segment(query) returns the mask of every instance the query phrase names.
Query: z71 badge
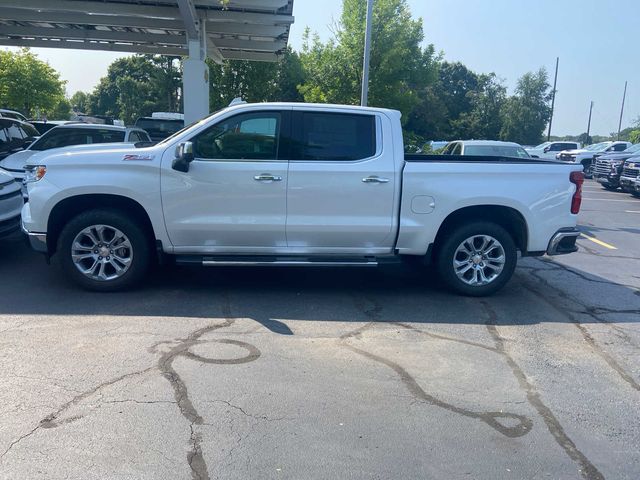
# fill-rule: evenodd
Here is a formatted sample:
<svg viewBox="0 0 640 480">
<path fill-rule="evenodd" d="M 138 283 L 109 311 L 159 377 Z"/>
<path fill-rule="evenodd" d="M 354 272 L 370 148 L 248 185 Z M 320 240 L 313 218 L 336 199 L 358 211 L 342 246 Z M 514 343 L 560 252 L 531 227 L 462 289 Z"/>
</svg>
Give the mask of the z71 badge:
<svg viewBox="0 0 640 480">
<path fill-rule="evenodd" d="M 123 161 L 152 161 L 155 157 L 155 155 L 149 155 L 131 154 L 127 154 L 123 156 Z"/>
</svg>

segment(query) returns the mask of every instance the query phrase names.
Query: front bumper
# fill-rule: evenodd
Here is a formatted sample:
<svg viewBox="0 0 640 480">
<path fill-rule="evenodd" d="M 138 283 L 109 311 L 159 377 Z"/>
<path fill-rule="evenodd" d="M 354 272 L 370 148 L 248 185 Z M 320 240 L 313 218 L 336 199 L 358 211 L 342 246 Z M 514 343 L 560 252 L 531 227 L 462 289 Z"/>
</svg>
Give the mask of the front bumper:
<svg viewBox="0 0 640 480">
<path fill-rule="evenodd" d="M 0 238 L 8 236 L 12 234 L 20 229 L 20 221 L 21 217 L 19 215 L 12 218 L 6 220 L 0 221 Z"/>
<path fill-rule="evenodd" d="M 48 254 L 47 239 L 47 233 L 31 232 L 25 227 L 24 221 L 21 224 L 21 228 L 23 232 L 27 237 L 30 245 L 32 249 L 40 253 Z"/>
<path fill-rule="evenodd" d="M 576 252 L 578 248 L 576 244 L 577 239 L 581 233 L 575 228 L 567 228 L 560 230 L 554 234 L 549 243 L 546 251 L 547 255 L 562 255 Z"/>
<path fill-rule="evenodd" d="M 620 181 L 620 185 L 622 188 L 632 191 L 635 187 L 637 178 L 631 177 L 621 176 Z"/>
<path fill-rule="evenodd" d="M 619 176 L 615 174 L 608 175 L 598 174 L 594 174 L 594 179 L 599 183 L 606 186 L 613 187 L 618 187 L 620 183 L 619 180 Z"/>
</svg>

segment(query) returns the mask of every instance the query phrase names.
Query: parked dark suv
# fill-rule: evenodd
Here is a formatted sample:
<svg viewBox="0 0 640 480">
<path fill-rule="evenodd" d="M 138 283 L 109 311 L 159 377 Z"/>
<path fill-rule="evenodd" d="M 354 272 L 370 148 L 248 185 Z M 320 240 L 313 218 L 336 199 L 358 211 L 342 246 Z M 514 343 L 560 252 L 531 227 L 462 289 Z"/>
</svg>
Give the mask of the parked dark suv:
<svg viewBox="0 0 640 480">
<path fill-rule="evenodd" d="M 636 144 L 623 151 L 604 154 L 596 157 L 595 161 L 595 165 L 593 173 L 594 179 L 598 182 L 605 188 L 609 190 L 617 190 L 621 185 L 620 181 L 623 170 L 625 161 L 630 160 L 637 160 L 640 164 L 640 144 Z M 630 191 L 632 190 L 632 186 L 625 186 L 623 189 Z"/>
<path fill-rule="evenodd" d="M 38 131 L 33 126 L 28 123 L 13 119 L 12 118 L 0 118 L 0 161 L 9 155 L 25 148 L 34 141 L 34 139 L 40 135 Z"/>
</svg>

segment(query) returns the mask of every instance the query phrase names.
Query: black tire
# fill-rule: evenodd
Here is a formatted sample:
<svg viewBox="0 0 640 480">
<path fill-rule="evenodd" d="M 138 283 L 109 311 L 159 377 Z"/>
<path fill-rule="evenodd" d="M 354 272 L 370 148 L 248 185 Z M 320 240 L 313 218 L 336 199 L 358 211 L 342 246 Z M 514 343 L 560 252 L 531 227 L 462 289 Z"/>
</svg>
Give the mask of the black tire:
<svg viewBox="0 0 640 480">
<path fill-rule="evenodd" d="M 586 179 L 592 179 L 593 177 L 593 161 L 586 161 L 582 163 L 584 175 Z"/>
<path fill-rule="evenodd" d="M 458 226 L 448 232 L 436 247 L 435 254 L 435 261 L 440 277 L 450 289 L 462 295 L 478 297 L 492 295 L 501 289 L 511 278 L 515 269 L 517 261 L 517 251 L 515 243 L 510 234 L 501 226 L 491 222 L 480 221 Z M 504 251 L 504 264 L 500 273 L 489 283 L 482 285 L 470 285 L 457 276 L 454 266 L 454 257 L 458 248 L 466 240 L 472 237 L 482 235 L 489 236 L 498 241 Z"/>
<path fill-rule="evenodd" d="M 131 288 L 143 279 L 149 268 L 152 256 L 151 242 L 146 233 L 133 219 L 117 210 L 99 209 L 84 212 L 71 219 L 63 228 L 58 239 L 57 254 L 60 266 L 67 276 L 83 288 L 91 291 L 110 292 Z M 81 231 L 94 225 L 103 225 L 117 229 L 125 235 L 130 244 L 131 260 L 125 272 L 116 278 L 105 280 L 95 280 L 82 273 L 76 265 L 72 257 L 72 244 Z"/>
<path fill-rule="evenodd" d="M 603 187 L 605 190 L 612 191 L 617 191 L 618 189 L 618 187 L 609 186 L 603 185 Z"/>
</svg>

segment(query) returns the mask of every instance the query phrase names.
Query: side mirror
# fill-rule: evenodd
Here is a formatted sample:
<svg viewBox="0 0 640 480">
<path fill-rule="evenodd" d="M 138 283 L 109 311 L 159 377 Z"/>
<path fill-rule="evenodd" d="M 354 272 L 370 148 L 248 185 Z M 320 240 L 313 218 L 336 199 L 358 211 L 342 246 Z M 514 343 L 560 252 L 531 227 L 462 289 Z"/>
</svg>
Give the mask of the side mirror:
<svg viewBox="0 0 640 480">
<path fill-rule="evenodd" d="M 172 163 L 172 168 L 175 170 L 180 171 L 185 173 L 189 171 L 189 165 L 194 159 L 193 146 L 193 142 L 184 142 L 179 144 L 176 148 L 175 153 L 175 158 Z"/>
<path fill-rule="evenodd" d="M 548 153 L 550 151 L 550 147 L 548 146 L 546 147 L 545 147 L 543 151 L 544 153 Z"/>
</svg>

